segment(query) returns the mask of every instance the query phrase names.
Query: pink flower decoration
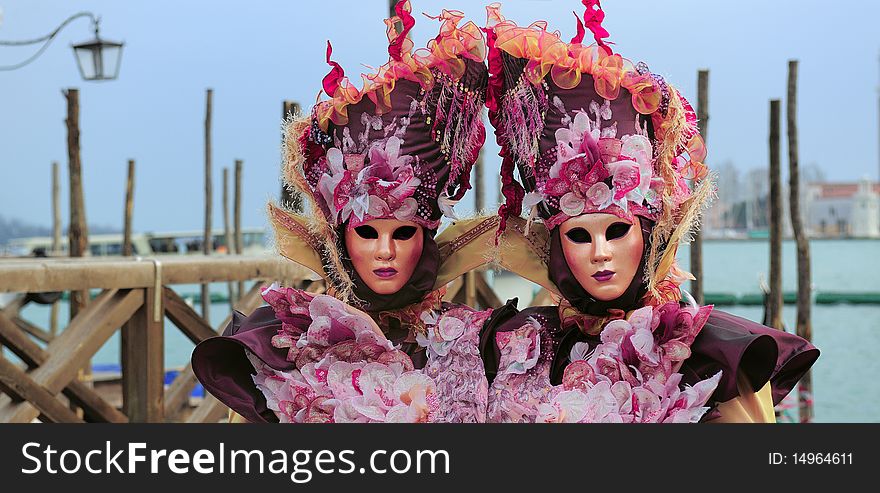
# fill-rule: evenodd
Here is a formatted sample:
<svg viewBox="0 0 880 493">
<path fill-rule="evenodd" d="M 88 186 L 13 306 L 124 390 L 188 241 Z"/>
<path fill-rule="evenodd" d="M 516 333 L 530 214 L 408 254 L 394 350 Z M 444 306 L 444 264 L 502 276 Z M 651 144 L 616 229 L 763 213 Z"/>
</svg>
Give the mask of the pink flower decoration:
<svg viewBox="0 0 880 493">
<path fill-rule="evenodd" d="M 394 212 L 394 217 L 401 221 L 407 221 L 412 219 L 416 215 L 418 207 L 418 203 L 413 197 L 408 197 L 402 201 L 400 206 Z"/>
<path fill-rule="evenodd" d="M 535 366 L 540 355 L 540 340 L 539 331 L 540 325 L 535 320 L 531 320 L 526 325 L 514 331 L 506 332 L 499 332 L 496 336 L 496 342 L 500 351 L 500 357 L 499 368 L 505 368 L 507 373 L 522 374 Z"/>
<path fill-rule="evenodd" d="M 613 197 L 615 201 L 620 201 L 626 197 L 627 193 L 639 186 L 640 180 L 640 172 L 638 163 L 630 160 L 626 160 L 609 164 L 608 167 L 613 177 L 612 182 L 614 189 L 614 195 Z M 625 209 L 624 205 L 620 206 Z"/>
<path fill-rule="evenodd" d="M 560 200 L 560 209 L 568 215 L 571 216 L 577 216 L 581 214 L 586 206 L 586 202 L 583 198 L 579 197 L 573 192 L 568 192 Z"/>
<path fill-rule="evenodd" d="M 598 182 L 589 188 L 586 193 L 586 197 L 594 207 L 601 207 L 611 202 L 612 196 L 612 192 L 608 185 L 603 182 Z"/>
</svg>

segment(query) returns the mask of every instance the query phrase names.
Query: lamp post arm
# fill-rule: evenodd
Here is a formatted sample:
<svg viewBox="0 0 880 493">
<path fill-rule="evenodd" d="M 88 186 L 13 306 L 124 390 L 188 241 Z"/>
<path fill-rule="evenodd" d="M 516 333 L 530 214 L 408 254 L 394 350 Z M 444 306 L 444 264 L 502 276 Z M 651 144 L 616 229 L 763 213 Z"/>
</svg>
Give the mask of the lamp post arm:
<svg viewBox="0 0 880 493">
<path fill-rule="evenodd" d="M 44 42 L 43 46 L 32 56 L 23 62 L 14 65 L 4 66 L 0 66 L 0 71 L 9 71 L 24 67 L 36 59 L 47 49 L 51 42 L 61 30 L 74 20 L 83 17 L 90 17 L 97 33 L 97 27 L 100 19 L 90 12 L 80 12 L 71 16 L 64 21 L 54 30 L 50 33 L 42 37 L 29 40 L 13 41 L 8 41 L 0 40 L 0 46 L 24 46 Z"/>
</svg>

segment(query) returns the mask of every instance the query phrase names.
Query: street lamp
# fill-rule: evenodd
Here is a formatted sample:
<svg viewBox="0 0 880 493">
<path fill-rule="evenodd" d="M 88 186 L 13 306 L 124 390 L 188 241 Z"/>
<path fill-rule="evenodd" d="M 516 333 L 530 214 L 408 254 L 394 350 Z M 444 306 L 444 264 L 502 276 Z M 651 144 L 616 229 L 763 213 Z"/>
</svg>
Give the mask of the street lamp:
<svg viewBox="0 0 880 493">
<path fill-rule="evenodd" d="M 67 25 L 74 20 L 81 17 L 89 17 L 92 21 L 96 38 L 72 46 L 77 62 L 80 73 L 84 80 L 95 81 L 112 80 L 117 78 L 120 66 L 122 50 L 124 43 L 111 41 L 100 38 L 99 31 L 100 18 L 89 12 L 80 12 L 68 18 L 51 33 L 36 39 L 20 41 L 0 41 L 0 46 L 24 46 L 43 42 L 43 46 L 31 57 L 20 63 L 8 66 L 0 66 L 0 71 L 9 71 L 24 67 L 41 55 L 60 31 Z"/>
<path fill-rule="evenodd" d="M 123 43 L 100 39 L 99 33 L 99 18 L 94 21 L 95 31 L 95 39 L 71 46 L 74 50 L 81 76 L 86 80 L 114 80 L 118 75 L 122 53 Z"/>
</svg>

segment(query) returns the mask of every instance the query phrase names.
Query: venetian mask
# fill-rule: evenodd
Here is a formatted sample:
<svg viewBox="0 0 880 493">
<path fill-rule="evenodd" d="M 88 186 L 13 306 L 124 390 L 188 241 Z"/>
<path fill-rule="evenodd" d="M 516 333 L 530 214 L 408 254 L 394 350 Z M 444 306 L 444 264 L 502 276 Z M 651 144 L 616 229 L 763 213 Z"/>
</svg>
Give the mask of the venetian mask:
<svg viewBox="0 0 880 493">
<path fill-rule="evenodd" d="M 638 223 L 633 223 L 612 214 L 600 213 L 590 213 L 570 218 L 559 226 L 562 249 L 568 266 L 579 283 L 591 296 L 600 301 L 610 301 L 618 298 L 626 292 L 638 271 L 644 251 L 644 239 Z"/>
<path fill-rule="evenodd" d="M 352 263 L 358 275 L 373 292 L 382 295 L 394 294 L 401 290 L 411 278 L 421 256 L 424 243 L 424 235 L 421 226 L 413 222 L 390 219 L 374 219 L 353 228 L 347 228 L 345 234 L 345 244 Z"/>
</svg>

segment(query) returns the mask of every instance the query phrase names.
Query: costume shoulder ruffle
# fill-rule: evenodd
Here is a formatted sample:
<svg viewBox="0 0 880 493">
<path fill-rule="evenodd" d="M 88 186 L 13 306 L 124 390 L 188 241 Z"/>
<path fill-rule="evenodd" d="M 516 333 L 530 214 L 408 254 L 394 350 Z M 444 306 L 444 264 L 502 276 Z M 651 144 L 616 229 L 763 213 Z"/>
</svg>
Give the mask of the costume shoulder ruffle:
<svg viewBox="0 0 880 493">
<path fill-rule="evenodd" d="M 278 417 L 267 407 L 266 400 L 255 386 L 251 375 L 255 372 L 246 352 L 254 354 L 267 364 L 280 370 L 290 370 L 295 366 L 286 359 L 287 350 L 273 347 L 268 341 L 282 329 L 282 321 L 276 316 L 272 306 L 258 307 L 249 317 L 235 311 L 232 320 L 221 336 L 208 339 L 195 346 L 192 356 L 192 364 L 193 372 L 207 391 L 236 413 L 251 422 L 278 422 Z"/>
<path fill-rule="evenodd" d="M 712 398 L 720 403 L 738 397 L 736 374 L 742 372 L 747 378 L 756 392 L 769 382 L 771 386 L 774 406 L 779 404 L 816 361 L 820 354 L 819 350 L 808 341 L 796 335 L 777 330 L 719 310 L 713 310 L 700 334 L 692 345 L 692 354 L 682 371 L 685 375 L 685 383 L 720 370 L 724 371 L 722 379 Z"/>
<path fill-rule="evenodd" d="M 422 311 L 423 331 L 415 334 L 415 344 L 398 345 L 405 340 L 391 342 L 370 317 L 329 296 L 315 295 L 294 289 L 272 286 L 262 293 L 269 306 L 260 308 L 249 317 L 237 314 L 222 336 L 207 340 L 197 346 L 192 357 L 194 371 L 207 390 L 238 414 L 253 422 L 361 422 L 396 421 L 485 422 L 487 387 L 478 347 L 479 330 L 492 311 L 477 311 L 461 305 L 444 303 L 441 310 Z M 425 367 L 416 369 L 408 353 L 403 350 L 417 345 L 426 356 Z"/>
<path fill-rule="evenodd" d="M 778 404 L 793 388 L 819 357 L 819 351 L 811 343 L 795 335 L 776 330 L 718 310 L 712 310 L 708 317 L 701 317 L 702 328 L 688 343 L 687 356 L 678 371 L 682 375 L 680 383 L 684 386 L 694 386 L 721 373 L 718 383 L 707 402 L 710 406 L 739 397 L 737 375 L 744 376 L 756 392 L 769 383 L 771 387 L 773 404 Z M 565 384 L 566 372 L 571 364 L 570 357 L 576 345 L 589 344 L 582 347 L 582 357 L 602 343 L 602 336 L 587 336 L 575 326 L 562 328 L 557 307 L 531 307 L 519 312 L 509 305 L 499 310 L 484 330 L 481 342 L 481 349 L 490 383 L 504 370 L 503 347 L 509 345 L 507 333 L 517 331 L 535 321 L 541 326 L 540 337 L 552 338 L 552 359 L 546 361 L 550 385 Z M 664 325 L 676 326 L 681 324 L 676 315 L 663 322 Z M 684 350 L 683 346 L 676 344 L 671 349 Z M 547 348 L 541 341 L 541 351 Z"/>
</svg>

